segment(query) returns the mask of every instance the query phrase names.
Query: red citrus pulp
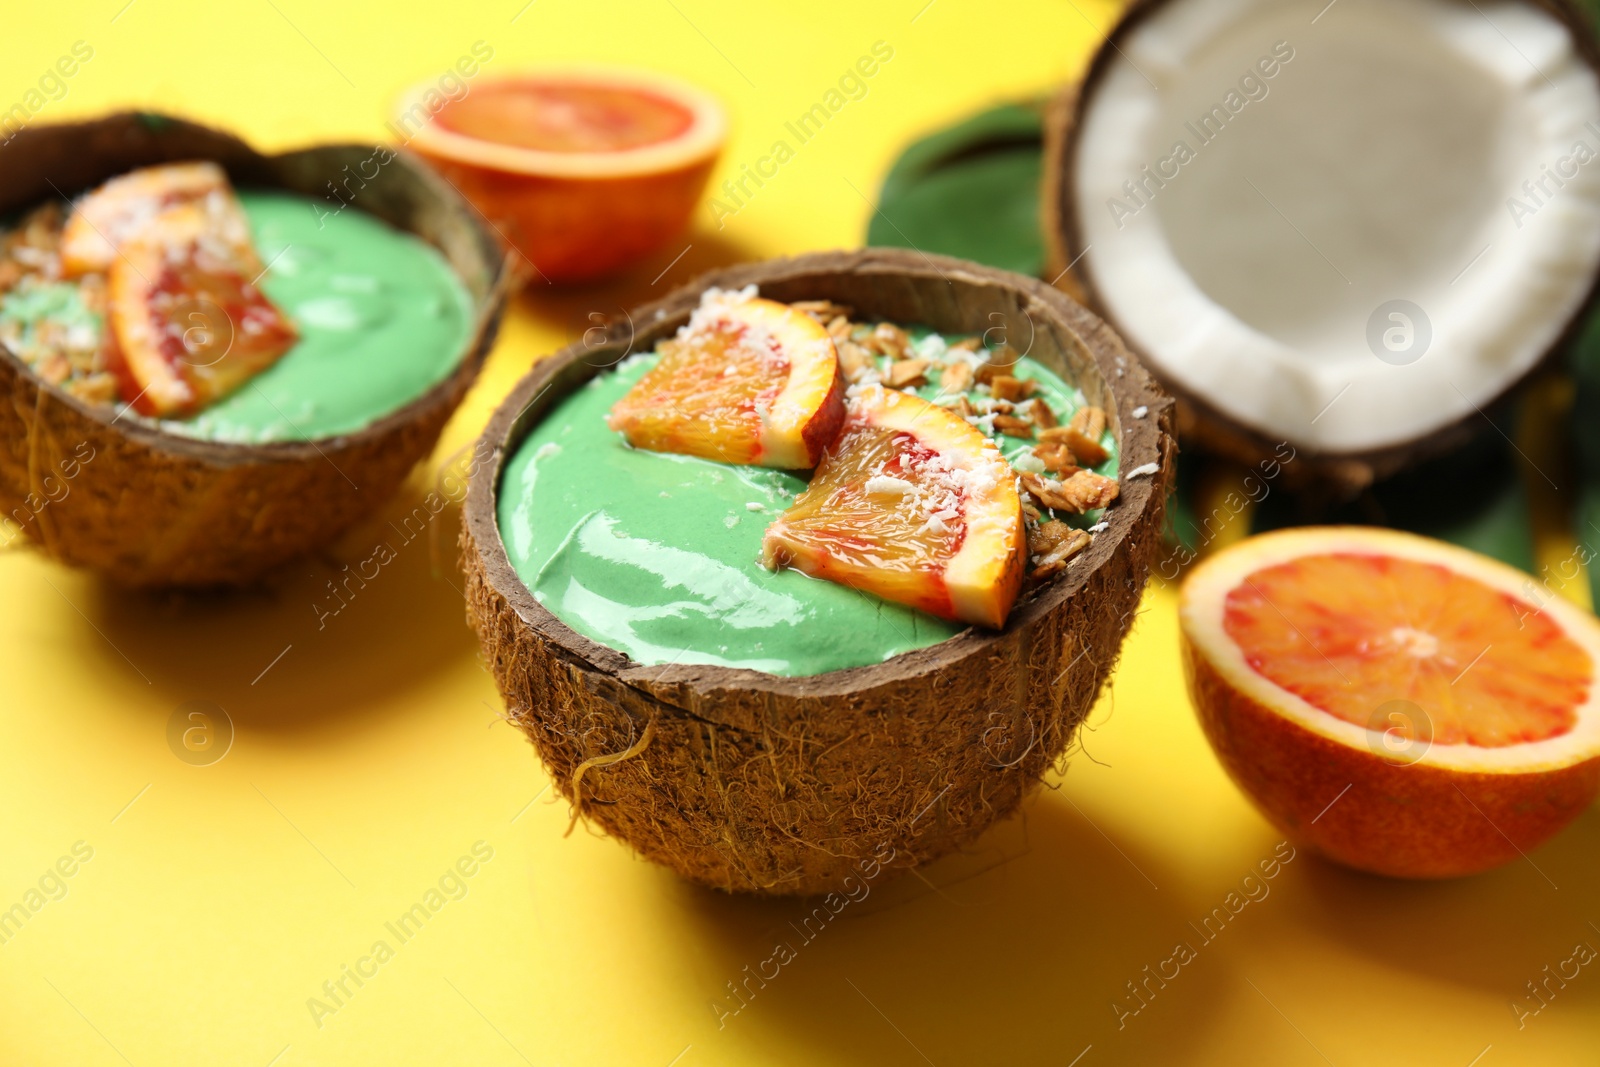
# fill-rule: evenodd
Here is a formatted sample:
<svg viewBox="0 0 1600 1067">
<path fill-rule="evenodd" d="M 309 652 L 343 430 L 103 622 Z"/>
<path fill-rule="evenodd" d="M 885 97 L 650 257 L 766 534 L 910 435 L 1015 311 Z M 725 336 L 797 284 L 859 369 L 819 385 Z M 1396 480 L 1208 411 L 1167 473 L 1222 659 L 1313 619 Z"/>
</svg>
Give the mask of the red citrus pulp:
<svg viewBox="0 0 1600 1067">
<path fill-rule="evenodd" d="M 1184 582 L 1180 612 L 1183 647 L 1193 697 L 1208 737 L 1230 774 L 1279 828 L 1333 858 L 1360 869 L 1399 876 L 1437 877 L 1477 872 L 1519 857 L 1569 822 L 1600 794 L 1600 702 L 1594 682 L 1600 651 L 1600 622 L 1552 595 L 1540 595 L 1523 573 L 1454 546 L 1388 530 L 1326 527 L 1275 533 L 1245 540 L 1199 565 Z"/>
</svg>

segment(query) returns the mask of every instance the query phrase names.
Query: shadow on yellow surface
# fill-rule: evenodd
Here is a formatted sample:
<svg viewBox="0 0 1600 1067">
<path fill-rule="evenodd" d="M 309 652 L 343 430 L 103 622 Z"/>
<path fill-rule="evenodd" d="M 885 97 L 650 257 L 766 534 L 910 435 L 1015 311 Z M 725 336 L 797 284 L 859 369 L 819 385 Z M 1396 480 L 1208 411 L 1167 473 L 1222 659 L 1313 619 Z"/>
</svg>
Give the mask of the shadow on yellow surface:
<svg viewBox="0 0 1600 1067">
<path fill-rule="evenodd" d="M 715 1028 L 758 1030 L 763 1041 L 808 1050 L 798 1058 L 806 1062 L 850 1063 L 921 1062 L 913 1049 L 937 1053 L 936 1063 L 1072 1062 L 1087 1046 L 1118 1047 L 1135 1062 L 1182 1062 L 1182 1048 L 1207 1021 L 1216 986 L 1193 978 L 1149 984 L 1151 1002 L 1164 1010 L 1118 1020 L 1114 999 L 1136 1010 L 1141 1004 L 1123 983 L 1143 980 L 1142 967 L 1171 955 L 1171 938 L 1186 927 L 1178 896 L 1154 888 L 1176 874 L 1126 842 L 1114 843 L 1062 798 L 1044 791 L 963 853 L 877 886 L 833 915 L 823 899 L 743 899 L 681 885 L 671 891 L 686 921 L 711 949 L 725 976 L 706 1010 Z M 1084 974 L 1120 976 L 1086 996 Z"/>
<path fill-rule="evenodd" d="M 139 712 L 166 710 L 195 699 L 220 703 L 239 727 L 281 734 L 360 729 L 364 719 L 381 714 L 388 700 L 476 654 L 476 645 L 466 625 L 456 558 L 460 508 L 452 503 L 431 515 L 417 477 L 374 518 L 352 531 L 323 556 L 287 566 L 258 590 L 163 594 L 128 591 L 89 577 L 81 608 L 105 638 L 85 629 L 81 657 L 107 671 L 126 671 L 130 662 L 162 695 L 138 704 Z"/>
<path fill-rule="evenodd" d="M 1524 859 L 1478 876 L 1437 882 L 1409 882 L 1368 875 L 1316 859 L 1299 921 L 1326 938 L 1396 969 L 1436 983 L 1477 987 L 1488 993 L 1507 997 L 1526 991 L 1508 983 L 1505 975 L 1526 973 L 1526 980 L 1541 981 L 1543 967 L 1565 959 L 1579 940 L 1600 945 L 1600 915 L 1593 906 L 1600 897 L 1600 871 L 1593 859 L 1600 854 L 1600 810 L 1591 807 L 1572 825 Z M 1570 993 L 1563 992 L 1566 1011 L 1600 1010 L 1600 984 L 1578 982 Z M 1519 907 L 1505 907 L 1507 900 L 1520 901 Z"/>
</svg>

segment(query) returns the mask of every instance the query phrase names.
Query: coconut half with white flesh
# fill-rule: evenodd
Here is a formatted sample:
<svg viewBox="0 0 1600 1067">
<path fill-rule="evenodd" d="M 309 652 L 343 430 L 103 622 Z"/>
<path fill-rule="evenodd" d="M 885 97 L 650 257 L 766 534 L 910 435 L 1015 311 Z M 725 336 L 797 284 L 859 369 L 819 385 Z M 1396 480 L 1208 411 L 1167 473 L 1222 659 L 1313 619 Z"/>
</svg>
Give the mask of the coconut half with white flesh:
<svg viewBox="0 0 1600 1067">
<path fill-rule="evenodd" d="M 1484 412 L 1533 372 L 1573 326 L 1595 289 L 1600 260 L 1600 60 L 1586 19 L 1560 0 L 1155 0 L 1135 3 L 1098 53 L 1083 83 L 1058 100 L 1047 145 L 1046 226 L 1062 278 L 1118 330 L 1181 401 L 1182 427 L 1198 446 L 1248 462 L 1293 449 L 1308 477 L 1352 491 L 1489 427 Z"/>
</svg>

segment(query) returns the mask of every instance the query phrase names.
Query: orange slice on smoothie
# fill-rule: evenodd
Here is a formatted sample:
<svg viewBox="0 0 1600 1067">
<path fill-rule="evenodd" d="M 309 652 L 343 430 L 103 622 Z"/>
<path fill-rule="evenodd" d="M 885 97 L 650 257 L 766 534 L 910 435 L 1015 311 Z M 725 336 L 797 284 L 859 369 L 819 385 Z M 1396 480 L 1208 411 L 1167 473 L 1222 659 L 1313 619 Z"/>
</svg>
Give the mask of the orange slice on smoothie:
<svg viewBox="0 0 1600 1067">
<path fill-rule="evenodd" d="M 1285 531 L 1247 539 L 1198 566 L 1184 582 L 1180 612 L 1182 641 L 1192 694 L 1207 736 L 1231 776 L 1282 831 L 1345 865 L 1403 877 L 1441 877 L 1477 872 L 1516 859 L 1570 822 L 1600 794 L 1600 697 L 1595 686 L 1600 627 L 1594 617 L 1537 588 L 1529 576 L 1469 551 L 1409 534 L 1366 528 L 1328 527 Z"/>
<path fill-rule="evenodd" d="M 234 390 L 283 356 L 298 338 L 294 327 L 254 284 L 260 269 L 255 252 L 214 240 L 198 205 L 172 208 L 121 247 L 109 270 L 109 363 L 129 404 L 143 415 L 178 418 L 193 413 Z"/>
<path fill-rule="evenodd" d="M 212 162 L 161 165 L 144 168 L 113 178 L 78 201 L 64 226 L 61 243 L 62 271 L 69 278 L 93 271 L 108 272 L 117 257 L 118 247 L 159 224 L 161 216 L 178 207 L 190 207 L 184 221 L 197 231 L 201 229 L 245 255 L 253 256 L 247 219 L 228 182 L 225 172 Z"/>
<path fill-rule="evenodd" d="M 911 394 L 880 387 L 867 387 L 851 402 L 844 428 L 817 468 L 808 487 L 768 529 L 763 540 L 763 561 L 769 568 L 792 567 L 814 577 L 834 581 L 944 618 L 1001 628 L 1019 592 L 1026 558 L 1021 504 L 1012 470 L 989 440 L 961 417 Z"/>
<path fill-rule="evenodd" d="M 810 316 L 775 301 L 711 290 L 678 336 L 660 345 L 660 359 L 611 410 L 607 423 L 638 449 L 687 454 L 722 462 L 790 469 L 813 468 L 844 421 L 844 388 L 834 345 L 826 330 Z"/>
</svg>

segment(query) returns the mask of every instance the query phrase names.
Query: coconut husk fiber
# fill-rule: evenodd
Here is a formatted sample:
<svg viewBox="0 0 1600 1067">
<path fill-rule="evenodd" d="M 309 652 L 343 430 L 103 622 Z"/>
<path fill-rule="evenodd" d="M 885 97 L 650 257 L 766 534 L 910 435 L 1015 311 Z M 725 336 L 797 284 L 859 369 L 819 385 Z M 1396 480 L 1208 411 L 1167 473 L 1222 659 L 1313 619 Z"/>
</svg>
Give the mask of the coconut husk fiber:
<svg viewBox="0 0 1600 1067">
<path fill-rule="evenodd" d="M 474 303 L 474 326 L 452 375 L 413 402 L 353 434 L 304 442 L 249 444 L 210 442 L 172 435 L 108 406 L 88 404 L 41 380 L 12 353 L 0 349 L 0 507 L 52 558 L 99 571 L 117 583 L 132 586 L 211 586 L 249 583 L 268 569 L 320 547 L 380 506 L 435 444 L 440 431 L 480 369 L 498 327 L 508 285 L 501 246 L 464 200 L 423 165 L 401 152 L 357 193 L 350 209 L 365 211 L 436 246 L 460 276 Z M 125 112 L 86 122 L 25 128 L 0 147 L 0 213 L 19 212 L 50 198 L 70 197 L 136 167 L 186 160 L 212 160 L 223 166 L 236 187 L 279 188 L 316 198 L 374 154 L 372 145 L 326 145 L 266 156 L 227 133 L 164 116 Z"/>
<path fill-rule="evenodd" d="M 711 273 L 634 313 L 595 343 L 574 345 L 539 363 L 510 395 L 485 430 L 467 500 L 462 537 L 468 613 L 512 720 L 527 734 L 555 784 L 583 818 L 688 879 L 722 889 L 763 894 L 817 894 L 928 862 L 960 846 L 1012 811 L 1064 753 L 1116 660 L 1161 541 L 1162 512 L 1173 474 L 1172 406 L 1105 324 L 1064 295 L 1040 282 L 966 262 L 893 248 L 762 262 Z M 858 317 L 926 324 L 944 332 L 979 333 L 1001 325 L 1009 342 L 1081 387 L 1089 403 L 1103 407 L 1120 446 L 1122 473 L 1153 463 L 1155 474 L 1122 480 L 1121 497 L 1105 514 L 1110 526 L 1055 579 L 1020 599 L 1003 632 L 969 629 L 946 641 L 875 665 L 795 678 L 705 665 L 644 666 L 573 631 L 533 599 L 510 565 L 495 522 L 500 469 L 529 432 L 561 399 L 629 351 L 645 351 L 683 325 L 705 288 L 753 285 L 776 300 L 825 299 L 856 308 Z"/>
</svg>

